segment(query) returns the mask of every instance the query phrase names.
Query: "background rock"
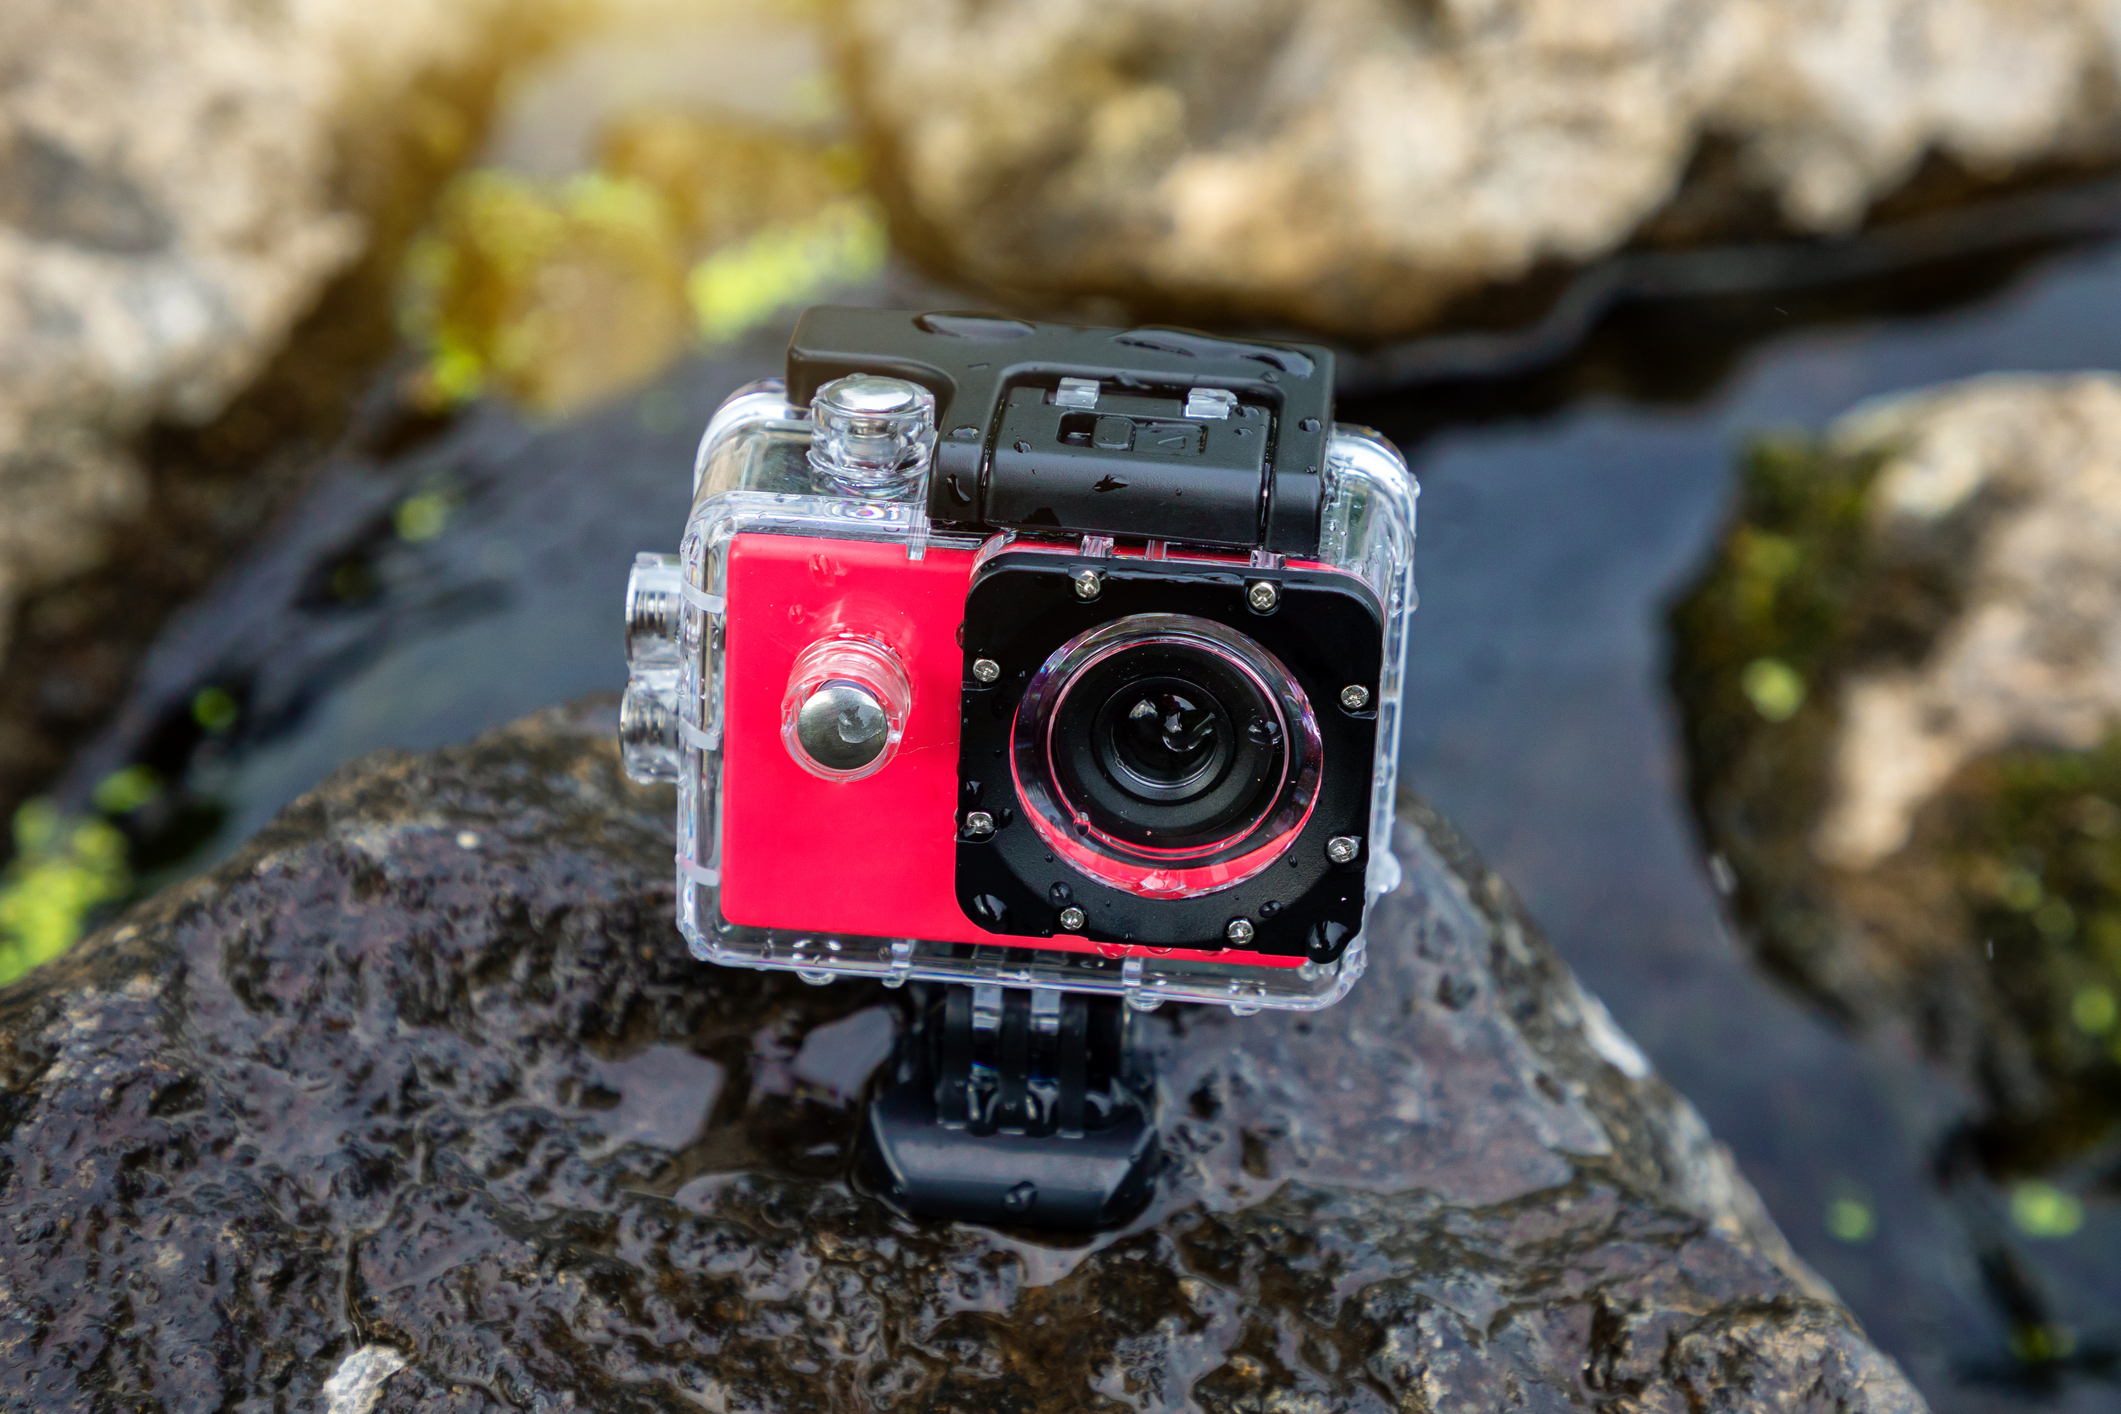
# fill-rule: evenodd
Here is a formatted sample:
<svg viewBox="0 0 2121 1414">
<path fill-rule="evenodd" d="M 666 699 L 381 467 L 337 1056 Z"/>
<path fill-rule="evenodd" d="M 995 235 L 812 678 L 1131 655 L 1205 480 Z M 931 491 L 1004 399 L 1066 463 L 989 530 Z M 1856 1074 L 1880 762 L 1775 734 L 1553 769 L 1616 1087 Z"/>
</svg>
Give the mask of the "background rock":
<svg viewBox="0 0 2121 1414">
<path fill-rule="evenodd" d="M 18 55 L 23 82 L 0 84 L 0 862 L 17 809 L 41 796 L 118 704 L 160 628 L 334 461 L 400 456 L 438 432 L 466 397 L 496 392 L 543 415 L 569 414 L 659 371 L 668 359 L 874 268 L 883 256 L 882 217 L 861 196 L 854 150 L 831 134 L 833 108 L 812 15 L 725 0 L 497 0 L 363 7 L 332 1 L 51 8 L 40 2 L 0 15 L 0 53 Z"/>
<path fill-rule="evenodd" d="M 1359 339 L 1407 334 L 1488 286 L 1595 259 L 1636 238 L 1663 243 L 1737 234 L 1845 232 L 1910 182 L 1964 189 L 2051 165 L 2109 161 L 2121 148 L 2120 32 L 2099 0 L 1615 0 L 1590 7 L 1565 0 L 1237 0 L 1066 0 L 1027 8 L 954 0 L 848 0 L 842 25 L 853 89 L 903 241 L 937 265 L 1021 301 L 1116 301 L 1140 311 L 1292 322 Z"/>
<path fill-rule="evenodd" d="M 355 264 L 378 236 L 402 238 L 407 194 L 463 159 L 477 139 L 494 79 L 507 60 L 604 7 L 603 0 L 479 0 L 438 6 L 417 0 L 298 0 L 287 4 L 104 0 L 17 0 L 0 13 L 0 655 L 19 598 L 99 560 L 111 522 L 141 515 L 150 498 L 146 472 L 131 440 L 154 420 L 204 424 L 255 379 L 329 284 Z M 388 315 L 387 306 L 357 312 L 360 328 Z"/>
<path fill-rule="evenodd" d="M 1855 410 L 1818 442 L 1756 448 L 1739 512 L 1708 574 L 1676 611 L 1676 684 L 1685 707 L 1697 800 L 1709 839 L 1733 867 L 1739 906 L 1771 960 L 1861 1022 L 1900 1027 L 1987 1100 L 1989 1158 L 2005 1169 L 2044 1166 L 2110 1133 L 2121 1112 L 2116 1000 L 2121 982 L 2121 378 L 1993 377 Z"/>
<path fill-rule="evenodd" d="M 1920 1400 L 1786 1248 L 1724 1153 L 1440 823 L 1416 810 L 1399 843 L 1409 880 L 1377 917 L 1371 974 L 1341 1007 L 1309 1019 L 1173 1009 L 1145 1023 L 1165 1075 L 1170 1168 L 1150 1209 L 1129 1230 L 1082 1245 L 896 1218 L 843 1182 L 863 1084 L 897 1028 L 899 998 L 883 990 L 713 969 L 688 961 L 670 925 L 668 794 L 623 783 L 604 706 L 551 712 L 467 746 L 419 758 L 388 752 L 340 772 L 215 873 L 156 900 L 0 996 L 0 1069 L 9 1098 L 0 1145 L 0 1350 L 30 1404 L 257 1409 L 376 1395 L 378 1410 L 448 1407 L 1362 1410 L 1624 1403 L 1642 1408 L 1918 1410 Z"/>
</svg>

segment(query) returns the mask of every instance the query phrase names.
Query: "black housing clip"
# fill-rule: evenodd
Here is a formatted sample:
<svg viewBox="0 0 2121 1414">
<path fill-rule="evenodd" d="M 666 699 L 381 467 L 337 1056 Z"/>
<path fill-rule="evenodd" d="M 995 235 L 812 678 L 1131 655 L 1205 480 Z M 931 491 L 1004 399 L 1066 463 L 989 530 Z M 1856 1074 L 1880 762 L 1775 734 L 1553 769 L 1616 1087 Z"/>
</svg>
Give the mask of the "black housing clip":
<svg viewBox="0 0 2121 1414">
<path fill-rule="evenodd" d="M 862 1165 L 865 1182 L 894 1205 L 913 1214 L 974 1222 L 1074 1229 L 1108 1228 L 1134 1215 L 1148 1199 L 1158 1152 L 1151 1083 L 1140 1055 L 1128 1044 L 1128 1014 L 1117 998 L 981 984 L 926 987 L 917 1000 L 915 1025 L 903 1039 L 890 1076 L 867 1109 Z"/>
</svg>

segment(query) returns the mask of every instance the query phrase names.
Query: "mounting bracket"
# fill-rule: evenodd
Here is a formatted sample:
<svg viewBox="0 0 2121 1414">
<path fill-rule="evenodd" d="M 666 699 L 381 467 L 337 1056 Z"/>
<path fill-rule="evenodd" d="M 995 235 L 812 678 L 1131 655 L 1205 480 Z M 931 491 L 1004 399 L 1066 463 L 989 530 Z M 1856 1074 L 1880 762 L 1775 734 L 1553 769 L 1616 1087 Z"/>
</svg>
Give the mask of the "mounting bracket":
<svg viewBox="0 0 2121 1414">
<path fill-rule="evenodd" d="M 1130 1217 L 1148 1199 L 1158 1150 L 1152 1085 L 1139 1055 L 1128 1043 L 1129 1015 L 1118 999 L 1039 988 L 1026 990 L 983 984 L 927 987 L 917 999 L 915 1024 L 903 1040 L 888 1079 L 869 1106 L 865 1120 L 862 1167 L 866 1182 L 895 1206 L 914 1214 L 976 1222 L 1081 1229 L 1109 1227 Z"/>
</svg>

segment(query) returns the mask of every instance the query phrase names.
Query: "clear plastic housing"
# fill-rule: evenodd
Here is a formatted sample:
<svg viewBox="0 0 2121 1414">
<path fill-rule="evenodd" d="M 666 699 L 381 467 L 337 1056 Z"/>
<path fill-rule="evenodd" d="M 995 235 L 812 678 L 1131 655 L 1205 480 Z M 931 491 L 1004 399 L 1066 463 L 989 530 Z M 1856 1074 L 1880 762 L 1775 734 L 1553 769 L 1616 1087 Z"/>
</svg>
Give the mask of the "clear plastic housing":
<svg viewBox="0 0 2121 1414">
<path fill-rule="evenodd" d="M 1333 964 L 1267 967 L 1138 955 L 1122 957 L 1012 945 L 979 946 L 906 938 L 819 934 L 732 924 L 718 914 L 723 701 L 721 629 L 725 614 L 744 610 L 727 602 L 729 550 L 738 533 L 765 532 L 895 543 L 918 560 L 932 543 L 973 550 L 1002 539 L 931 532 L 925 513 L 925 475 L 858 488 L 813 466 L 808 410 L 790 406 L 780 380 L 761 380 L 733 394 L 708 425 L 695 465 L 695 494 L 680 551 L 683 602 L 677 638 L 678 790 L 677 848 L 678 922 L 694 956 L 717 964 L 791 970 L 817 984 L 842 976 L 873 977 L 895 987 L 910 980 L 1068 990 L 1118 995 L 1140 1010 L 1171 1001 L 1221 1004 L 1243 1013 L 1266 1008 L 1313 1010 L 1336 1002 L 1364 971 L 1366 940 L 1360 933 Z M 1319 561 L 1358 575 L 1372 586 L 1386 610 L 1370 829 L 1378 842 L 1391 839 L 1407 616 L 1414 604 L 1412 560 L 1416 487 L 1396 449 L 1366 429 L 1335 427 L 1328 449 Z M 1398 884 L 1399 867 L 1389 848 L 1371 850 L 1365 889 L 1371 902 Z M 1179 559 L 1184 547 L 1158 545 L 1154 554 Z"/>
</svg>

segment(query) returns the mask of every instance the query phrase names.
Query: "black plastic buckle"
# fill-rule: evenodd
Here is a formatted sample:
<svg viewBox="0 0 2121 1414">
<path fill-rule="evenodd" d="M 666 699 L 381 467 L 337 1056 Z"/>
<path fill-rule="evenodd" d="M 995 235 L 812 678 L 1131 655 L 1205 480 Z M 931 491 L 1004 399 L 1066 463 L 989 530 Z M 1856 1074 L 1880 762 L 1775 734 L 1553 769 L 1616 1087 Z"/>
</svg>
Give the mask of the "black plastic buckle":
<svg viewBox="0 0 2121 1414">
<path fill-rule="evenodd" d="M 1138 1055 L 1127 1044 L 1127 1014 L 1118 1000 L 1045 989 L 1025 990 L 981 985 L 931 988 L 919 1003 L 916 1024 L 901 1045 L 890 1083 L 870 1104 L 865 1127 L 863 1177 L 890 1202 L 909 1213 L 974 1222 L 1091 1230 L 1122 1223 L 1147 1201 L 1158 1151 L 1151 1086 Z"/>
<path fill-rule="evenodd" d="M 928 514 L 937 524 L 1031 529 L 1182 541 L 1307 556 L 1317 554 L 1326 448 L 1333 406 L 1333 355 L 1321 346 L 1223 338 L 1186 330 L 1085 328 L 978 314 L 924 313 L 818 306 L 805 311 L 792 335 L 787 364 L 788 397 L 805 406 L 825 381 L 856 372 L 886 373 L 925 385 L 938 399 L 938 436 L 929 483 Z M 1101 391 L 1086 404 L 1062 404 L 1061 380 L 1087 380 Z M 1229 396 L 1227 414 L 1190 415 L 1194 392 Z"/>
</svg>

